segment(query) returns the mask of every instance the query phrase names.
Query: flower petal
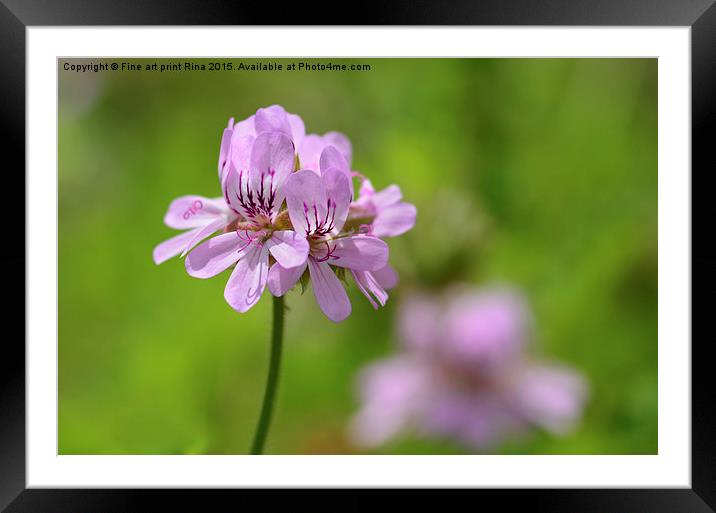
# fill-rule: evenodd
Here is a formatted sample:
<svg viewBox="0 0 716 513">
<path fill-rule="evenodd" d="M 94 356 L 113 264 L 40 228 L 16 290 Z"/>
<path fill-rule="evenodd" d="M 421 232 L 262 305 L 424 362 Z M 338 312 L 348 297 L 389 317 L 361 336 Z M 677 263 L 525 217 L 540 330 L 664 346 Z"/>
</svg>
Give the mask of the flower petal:
<svg viewBox="0 0 716 513">
<path fill-rule="evenodd" d="M 523 414 L 532 422 L 543 427 L 553 433 L 562 435 L 573 429 L 581 414 L 588 394 L 588 387 L 584 378 L 575 372 L 562 367 L 538 364 L 526 366 L 516 383 L 515 397 Z"/>
<path fill-rule="evenodd" d="M 370 180 L 366 178 L 362 180 L 361 185 L 359 192 L 359 198 L 371 197 L 375 194 L 375 190 Z"/>
<path fill-rule="evenodd" d="M 233 138 L 236 138 L 250 136 L 254 137 L 258 134 L 255 129 L 255 116 L 253 115 L 246 119 L 241 121 L 237 123 L 233 126 Z"/>
<path fill-rule="evenodd" d="M 305 125 L 301 117 L 295 114 L 288 114 L 288 119 L 291 129 L 291 134 L 290 134 L 295 146 L 298 147 L 302 141 L 305 136 Z"/>
<path fill-rule="evenodd" d="M 238 170 L 243 170 L 248 177 L 252 149 L 255 141 L 255 136 L 251 135 L 237 136 L 237 132 L 235 130 L 232 138 L 230 158 L 234 166 Z M 227 171 L 225 168 L 224 175 Z"/>
<path fill-rule="evenodd" d="M 398 356 L 372 364 L 362 371 L 359 377 L 359 390 L 361 402 L 361 409 L 351 422 L 350 433 L 353 441 L 365 447 L 373 447 L 383 444 L 414 422 L 425 405 L 430 405 L 432 390 L 436 384 L 435 375 L 425 366 L 424 361 L 406 356 Z"/>
<path fill-rule="evenodd" d="M 333 217 L 334 221 L 333 224 L 335 232 L 340 232 L 345 223 L 347 217 L 352 195 L 349 187 L 350 179 L 338 169 L 330 168 L 322 175 L 323 181 L 323 185 L 325 189 L 326 197 L 334 202 L 335 206 Z"/>
<path fill-rule="evenodd" d="M 402 192 L 399 186 L 395 185 L 391 185 L 386 188 L 372 195 L 372 199 L 373 203 L 378 210 L 381 210 L 396 204 L 402 199 Z"/>
<path fill-rule="evenodd" d="M 254 126 L 254 116 L 252 116 L 234 125 L 232 134 L 230 150 L 230 158 L 237 170 L 243 170 L 247 176 L 250 165 L 250 160 L 253 143 L 257 135 Z M 227 173 L 225 168 L 224 173 Z"/>
<path fill-rule="evenodd" d="M 309 252 L 309 244 L 305 237 L 298 234 L 291 230 L 273 232 L 272 237 L 265 243 L 271 254 L 283 268 L 291 268 L 300 266 L 304 264 Z"/>
<path fill-rule="evenodd" d="M 224 294 L 226 300 L 233 309 L 241 313 L 246 312 L 258 302 L 266 285 L 268 274 L 268 250 L 265 245 L 252 245 L 239 260 L 227 283 Z"/>
<path fill-rule="evenodd" d="M 291 125 L 289 121 L 288 116 L 284 108 L 278 105 L 273 105 L 266 108 L 259 108 L 256 113 L 254 122 L 256 133 L 261 134 L 265 132 L 269 132 L 278 131 L 284 133 L 286 136 L 291 137 Z"/>
<path fill-rule="evenodd" d="M 371 303 L 374 309 L 378 309 L 379 305 L 384 306 L 388 298 L 388 294 L 380 285 L 371 273 L 370 271 L 353 271 L 351 272 L 359 289 Z"/>
<path fill-rule="evenodd" d="M 306 269 L 308 263 L 304 262 L 304 264 L 294 268 L 286 269 L 279 264 L 275 264 L 270 268 L 268 278 L 268 288 L 272 295 L 279 297 L 283 295 L 294 287 Z"/>
<path fill-rule="evenodd" d="M 187 195 L 175 199 L 171 203 L 164 217 L 164 223 L 168 226 L 175 229 L 184 229 L 201 227 L 221 216 L 225 215 L 228 211 L 222 198 L 212 199 L 201 196 L 191 195 Z"/>
<path fill-rule="evenodd" d="M 338 149 L 345 160 L 349 168 L 350 168 L 352 161 L 352 144 L 345 134 L 333 131 L 325 134 L 323 137 L 325 144 L 333 146 Z"/>
<path fill-rule="evenodd" d="M 314 134 L 305 135 L 299 146 L 297 144 L 300 163 L 302 169 L 308 169 L 320 175 L 320 166 L 319 161 L 322 150 L 325 146 L 325 142 L 321 136 Z"/>
<path fill-rule="evenodd" d="M 340 281 L 326 262 L 316 262 L 314 258 L 309 258 L 307 261 L 315 297 L 321 309 L 328 318 L 334 322 L 340 322 L 346 319 L 351 313 L 351 304 L 345 289 Z"/>
<path fill-rule="evenodd" d="M 437 350 L 441 341 L 441 334 L 443 330 L 442 311 L 439 301 L 435 296 L 419 293 L 414 293 L 407 296 L 399 305 L 398 328 L 399 339 L 403 348 L 413 354 L 434 354 Z"/>
<path fill-rule="evenodd" d="M 283 186 L 286 179 L 292 172 L 294 167 L 294 146 L 289 137 L 279 132 L 272 132 L 259 135 L 254 142 L 251 154 L 250 177 L 250 184 L 256 203 L 264 203 L 270 206 L 273 214 L 277 214 L 285 195 Z"/>
<path fill-rule="evenodd" d="M 407 203 L 399 203 L 395 205 L 380 211 L 373 223 L 371 233 L 378 237 L 391 237 L 400 235 L 408 231 L 414 227 L 416 220 L 417 210 L 414 205 Z"/>
<path fill-rule="evenodd" d="M 240 258 L 242 253 L 240 251 L 248 243 L 239 238 L 237 232 L 230 232 L 212 238 L 204 242 L 191 251 L 187 257 L 185 263 L 188 274 L 194 277 L 205 279 L 212 277 L 220 273 L 236 262 Z"/>
<path fill-rule="evenodd" d="M 387 265 L 382 268 L 377 270 L 371 271 L 371 273 L 380 286 L 386 290 L 394 288 L 399 283 L 399 278 L 396 272 L 389 264 L 385 264 Z"/>
<path fill-rule="evenodd" d="M 156 246 L 153 252 L 153 261 L 158 265 L 179 254 L 184 250 L 200 229 L 198 228 L 180 234 L 165 241 Z"/>
<path fill-rule="evenodd" d="M 216 220 L 197 230 L 194 237 L 190 241 L 182 252 L 181 257 L 185 256 L 194 246 L 207 237 L 228 224 L 228 220 L 226 218 L 222 218 Z"/>
<path fill-rule="evenodd" d="M 250 214 L 244 207 L 244 206 L 239 198 L 248 196 L 248 174 L 247 169 L 240 173 L 232 160 L 227 167 L 221 184 L 225 202 L 233 212 L 249 219 Z"/>
<path fill-rule="evenodd" d="M 348 180 L 348 187 L 350 194 L 350 199 L 352 199 L 354 191 L 351 176 L 350 168 L 345 158 L 337 148 L 333 146 L 327 146 L 322 151 L 319 162 L 321 174 L 325 175 L 328 170 L 332 169 L 336 169 L 345 175 Z"/>
<path fill-rule="evenodd" d="M 300 170 L 290 175 L 286 181 L 285 188 L 286 200 L 290 217 L 294 230 L 299 233 L 304 234 L 310 233 L 311 227 L 315 227 L 315 217 L 322 219 L 325 215 L 326 195 L 322 180 L 317 174 L 309 170 Z M 312 208 L 315 203 L 318 212 L 313 216 Z M 309 206 L 312 214 L 309 220 Z"/>
<path fill-rule="evenodd" d="M 375 237 L 364 235 L 357 235 L 333 241 L 334 247 L 330 261 L 331 265 L 343 267 L 355 270 L 371 271 L 383 268 L 387 264 L 388 258 L 388 247 L 385 242 Z"/>
<path fill-rule="evenodd" d="M 231 141 L 233 130 L 234 120 L 230 117 L 227 127 L 223 131 L 220 145 L 220 149 L 218 165 L 218 170 L 220 179 L 223 177 L 224 169 L 230 155 Z"/>
<path fill-rule="evenodd" d="M 319 162 L 321 173 L 322 174 L 328 169 L 335 168 L 344 173 L 349 174 L 350 170 L 346 159 L 336 147 L 329 145 L 322 150 Z"/>
</svg>

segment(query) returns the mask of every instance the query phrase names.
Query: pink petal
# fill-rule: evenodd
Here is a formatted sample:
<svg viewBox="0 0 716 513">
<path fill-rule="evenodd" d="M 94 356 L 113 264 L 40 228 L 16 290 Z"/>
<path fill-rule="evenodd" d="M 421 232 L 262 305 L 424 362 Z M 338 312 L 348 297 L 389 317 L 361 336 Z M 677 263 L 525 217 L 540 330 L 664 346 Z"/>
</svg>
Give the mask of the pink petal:
<svg viewBox="0 0 716 513">
<path fill-rule="evenodd" d="M 387 264 L 388 258 L 388 247 L 385 242 L 375 237 L 364 235 L 356 235 L 336 240 L 330 244 L 335 244 L 335 248 L 332 253 L 333 258 L 330 259 L 330 264 L 355 270 L 371 271 L 383 268 Z"/>
<path fill-rule="evenodd" d="M 254 123 L 257 135 L 267 132 L 280 131 L 290 138 L 292 132 L 290 123 L 286 112 L 282 106 L 275 105 L 265 108 L 261 108 L 257 110 Z"/>
<path fill-rule="evenodd" d="M 399 278 L 396 272 L 389 264 L 385 264 L 387 265 L 382 268 L 377 270 L 371 271 L 371 273 L 380 286 L 385 289 L 391 289 L 395 287 L 399 283 Z"/>
<path fill-rule="evenodd" d="M 422 353 L 433 354 L 437 344 L 441 343 L 441 336 L 443 329 L 442 317 L 443 313 L 438 300 L 435 296 L 418 293 L 412 293 L 400 305 L 398 320 L 398 330 L 401 346 L 411 352 L 418 354 Z"/>
<path fill-rule="evenodd" d="M 351 438 L 361 446 L 374 447 L 383 444 L 415 421 L 418 414 L 431 402 L 431 391 L 434 387 L 434 375 L 420 360 L 404 356 L 399 356 L 374 363 L 361 372 L 359 383 L 361 410 L 352 420 L 350 428 Z"/>
<path fill-rule="evenodd" d="M 258 302 L 266 285 L 268 274 L 268 249 L 264 246 L 252 245 L 239 260 L 227 283 L 224 294 L 226 300 L 233 309 L 241 313 L 246 312 Z"/>
<path fill-rule="evenodd" d="M 528 341 L 531 316 L 525 300 L 519 293 L 507 289 L 487 288 L 479 291 L 467 289 L 461 292 L 457 289 L 451 293 L 451 299 L 442 312 L 441 344 L 445 357 L 467 364 L 481 372 L 498 372 L 506 366 L 520 358 Z"/>
<path fill-rule="evenodd" d="M 352 146 L 350 140 L 343 133 L 337 132 L 328 132 L 323 137 L 325 144 L 333 146 L 338 149 L 345 160 L 349 168 L 350 168 L 352 161 Z"/>
<path fill-rule="evenodd" d="M 375 189 L 369 179 L 366 178 L 362 181 L 360 190 L 359 191 L 359 196 L 362 198 L 367 197 L 371 197 L 375 194 Z"/>
<path fill-rule="evenodd" d="M 253 115 L 246 119 L 241 121 L 237 123 L 233 126 L 233 139 L 237 138 L 249 136 L 255 137 L 257 133 L 255 129 L 255 116 Z"/>
<path fill-rule="evenodd" d="M 533 365 L 525 368 L 522 375 L 517 384 L 516 396 L 523 414 L 532 422 L 556 434 L 564 434 L 573 429 L 581 414 L 588 394 L 588 385 L 582 376 L 565 368 L 542 365 Z"/>
<path fill-rule="evenodd" d="M 328 318 L 334 322 L 340 322 L 346 319 L 351 313 L 351 305 L 347 294 L 343 286 L 338 278 L 326 262 L 317 262 L 312 257 L 308 259 L 308 265 L 315 297 L 321 309 Z"/>
<path fill-rule="evenodd" d="M 320 174 L 320 168 L 319 161 L 320 155 L 325 145 L 322 137 L 314 134 L 310 134 L 305 136 L 298 147 L 299 149 L 299 158 L 302 169 L 307 169 L 311 170 L 317 174 Z"/>
<path fill-rule="evenodd" d="M 350 171 L 348 164 L 345 158 L 337 148 L 329 145 L 324 148 L 321 153 L 319 162 L 321 174 L 322 174 L 328 169 L 335 168 L 344 173 L 348 174 Z"/>
<path fill-rule="evenodd" d="M 269 269 L 268 284 L 268 288 L 272 295 L 279 297 L 283 295 L 294 287 L 307 267 L 307 263 L 305 261 L 304 264 L 300 266 L 288 269 L 283 268 L 279 264 L 275 264 Z"/>
<path fill-rule="evenodd" d="M 325 175 L 328 170 L 332 169 L 336 169 L 345 175 L 348 180 L 348 186 L 350 194 L 350 199 L 352 199 L 354 191 L 351 177 L 350 168 L 345 158 L 338 149 L 333 146 L 327 146 L 322 151 L 319 162 L 321 174 Z"/>
<path fill-rule="evenodd" d="M 226 214 L 228 210 L 221 199 L 212 199 L 201 196 L 191 195 L 187 195 L 175 199 L 171 203 L 164 217 L 164 223 L 171 228 L 180 229 L 184 229 L 201 227 L 214 220 L 218 217 Z"/>
<path fill-rule="evenodd" d="M 251 152 L 256 138 L 252 135 L 236 136 L 237 132 L 235 130 L 232 139 L 230 157 L 232 163 L 237 170 L 243 170 L 247 175 L 250 167 Z M 228 170 L 224 169 L 224 175 Z"/>
<path fill-rule="evenodd" d="M 288 119 L 291 129 L 291 137 L 296 147 L 300 145 L 305 136 L 305 125 L 301 117 L 295 114 L 288 114 Z"/>
<path fill-rule="evenodd" d="M 272 132 L 259 135 L 254 142 L 251 154 L 250 177 L 250 183 L 255 200 L 259 202 L 261 196 L 268 198 L 272 190 L 275 195 L 272 206 L 276 215 L 284 198 L 283 184 L 287 177 L 293 172 L 294 164 L 294 146 L 289 137 L 279 132 Z"/>
<path fill-rule="evenodd" d="M 311 226 L 315 227 L 314 215 L 311 210 L 310 221 L 308 216 L 309 214 L 304 207 L 309 208 L 316 204 L 318 212 L 317 216 L 320 220 L 325 214 L 326 196 L 321 177 L 309 170 L 301 170 L 290 175 L 284 187 L 289 214 L 294 230 L 299 233 L 304 234 L 309 232 Z"/>
<path fill-rule="evenodd" d="M 393 185 L 373 194 L 372 201 L 376 208 L 380 210 L 396 204 L 402 199 L 402 192 L 398 185 Z"/>
<path fill-rule="evenodd" d="M 351 271 L 355 281 L 359 289 L 371 303 L 374 309 L 378 309 L 379 305 L 384 306 L 388 298 L 388 293 L 384 290 L 373 276 L 370 271 Z"/>
<path fill-rule="evenodd" d="M 198 228 L 180 234 L 165 241 L 156 246 L 153 252 L 153 260 L 158 265 L 166 261 L 171 258 L 180 254 L 200 229 Z"/>
<path fill-rule="evenodd" d="M 230 162 L 225 171 L 222 183 L 222 191 L 224 194 L 224 199 L 234 213 L 238 213 L 244 217 L 248 217 L 249 213 L 244 208 L 239 198 L 247 195 L 248 174 L 245 170 L 241 175 L 238 171 L 233 162 Z"/>
<path fill-rule="evenodd" d="M 220 149 L 218 165 L 218 169 L 220 180 L 223 175 L 224 168 L 229 158 L 230 152 L 232 133 L 233 135 L 233 118 L 231 118 L 227 127 L 223 130 L 222 137 L 220 145 Z"/>
<path fill-rule="evenodd" d="M 292 268 L 301 266 L 305 263 L 309 250 L 309 245 L 305 236 L 301 236 L 291 230 L 279 231 L 274 232 L 271 238 L 265 243 L 271 254 L 283 268 Z"/>
<path fill-rule="evenodd" d="M 378 237 L 389 237 L 401 235 L 414 227 L 416 219 L 417 211 L 414 205 L 407 203 L 400 203 L 380 211 L 373 223 L 372 228 L 372 234 Z"/>
<path fill-rule="evenodd" d="M 238 172 L 242 170 L 248 175 L 250 164 L 251 153 L 254 142 L 256 138 L 256 132 L 254 128 L 254 116 L 251 117 L 235 125 L 233 131 L 231 140 L 230 153 L 229 158 Z M 228 171 L 225 168 L 224 174 Z"/>
<path fill-rule="evenodd" d="M 340 171 L 334 168 L 330 168 L 322 174 L 326 197 L 335 203 L 334 224 L 335 231 L 339 232 L 345 223 L 347 217 L 352 195 L 350 189 L 350 179 Z"/>
<path fill-rule="evenodd" d="M 241 256 L 240 251 L 247 243 L 239 238 L 237 232 L 230 232 L 225 234 L 219 235 L 202 243 L 189 253 L 185 261 L 186 268 L 189 275 L 203 279 L 212 277 L 220 273 L 236 262 Z"/>
<path fill-rule="evenodd" d="M 194 246 L 204 239 L 218 230 L 226 226 L 228 223 L 227 219 L 223 218 L 212 222 L 208 224 L 204 227 L 196 231 L 195 235 L 187 245 L 180 256 L 184 257 Z"/>
</svg>

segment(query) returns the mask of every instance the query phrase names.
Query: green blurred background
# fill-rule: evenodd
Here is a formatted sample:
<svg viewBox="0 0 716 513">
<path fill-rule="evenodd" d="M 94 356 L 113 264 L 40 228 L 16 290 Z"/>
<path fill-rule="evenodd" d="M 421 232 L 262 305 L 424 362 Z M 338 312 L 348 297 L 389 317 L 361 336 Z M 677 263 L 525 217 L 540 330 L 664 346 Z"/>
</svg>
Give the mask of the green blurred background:
<svg viewBox="0 0 716 513">
<path fill-rule="evenodd" d="M 378 188 L 399 183 L 406 199 L 418 206 L 418 222 L 413 232 L 391 242 L 391 260 L 403 279 L 386 307 L 376 312 L 352 286 L 353 313 L 345 323 L 333 324 L 322 315 L 311 294 L 290 293 L 281 386 L 266 452 L 288 454 L 357 453 L 345 434 L 347 420 L 356 411 L 355 374 L 363 365 L 392 353 L 396 306 L 411 289 L 441 288 L 455 281 L 512 284 L 525 292 L 536 316 L 535 340 L 542 353 L 583 371 L 591 385 L 591 396 L 579 429 L 563 439 L 540 433 L 498 447 L 499 454 L 652 454 L 657 452 L 657 61 L 644 59 L 373 59 L 348 62 L 372 65 L 369 72 L 124 72 L 82 73 L 59 70 L 59 452 L 63 454 L 246 454 L 258 415 L 268 359 L 271 302 L 268 292 L 250 313 L 238 315 L 224 302 L 223 291 L 228 273 L 207 281 L 190 278 L 177 258 L 157 267 L 150 256 L 155 245 L 177 233 L 163 226 L 162 219 L 170 200 L 184 194 L 219 196 L 216 166 L 220 136 L 228 118 L 244 119 L 260 107 L 276 103 L 302 116 L 309 132 L 343 131 L 354 145 L 354 168 L 368 175 Z M 451 442 L 405 438 L 379 449 L 380 454 L 459 453 L 464 450 Z"/>
</svg>

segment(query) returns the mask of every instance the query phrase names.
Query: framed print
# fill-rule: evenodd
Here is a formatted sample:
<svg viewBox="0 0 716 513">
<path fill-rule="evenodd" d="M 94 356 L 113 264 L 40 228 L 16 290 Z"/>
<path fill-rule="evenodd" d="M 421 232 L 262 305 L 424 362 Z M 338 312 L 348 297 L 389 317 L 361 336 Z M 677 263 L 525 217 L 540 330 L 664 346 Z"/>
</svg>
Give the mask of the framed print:
<svg viewBox="0 0 716 513">
<path fill-rule="evenodd" d="M 177 497 L 185 507 L 199 507 L 212 496 L 252 498 L 251 488 L 458 488 L 512 505 L 547 511 L 713 511 L 716 500 L 707 344 L 693 329 L 699 306 L 692 293 L 711 285 L 708 252 L 696 254 L 692 226 L 711 217 L 692 186 L 696 169 L 713 167 L 709 137 L 713 114 L 716 7 L 706 0 L 684 6 L 583 2 L 544 6 L 457 3 L 452 10 L 427 3 L 378 7 L 376 22 L 358 12 L 353 26 L 283 26 L 291 12 L 278 13 L 265 27 L 265 8 L 252 6 L 249 14 L 220 3 L 115 7 L 107 4 L 3 2 L 3 146 L 12 201 L 6 212 L 24 212 L 25 223 L 9 222 L 11 247 L 4 259 L 10 284 L 23 288 L 26 301 L 8 300 L 7 320 L 17 322 L 24 310 L 24 337 L 8 337 L 3 387 L 1 506 L 9 511 L 101 511 L 151 509 Z"/>
</svg>

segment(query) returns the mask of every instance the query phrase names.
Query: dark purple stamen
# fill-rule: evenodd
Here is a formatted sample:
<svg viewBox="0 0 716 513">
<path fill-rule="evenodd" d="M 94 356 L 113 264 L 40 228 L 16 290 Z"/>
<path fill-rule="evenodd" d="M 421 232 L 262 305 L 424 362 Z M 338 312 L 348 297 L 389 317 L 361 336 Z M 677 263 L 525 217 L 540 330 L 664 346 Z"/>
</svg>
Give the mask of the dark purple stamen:
<svg viewBox="0 0 716 513">
<path fill-rule="evenodd" d="M 304 216 L 306 223 L 306 235 L 315 238 L 322 237 L 327 235 L 334 230 L 337 205 L 335 201 L 329 198 L 327 201 L 325 217 L 323 219 L 319 219 L 319 217 L 316 203 L 314 202 L 311 208 L 305 202 L 303 203 L 304 211 Z M 312 226 L 312 221 L 309 213 L 312 209 L 314 226 Z"/>
<path fill-rule="evenodd" d="M 237 188 L 234 192 L 236 200 L 241 206 L 246 217 L 256 225 L 258 216 L 264 216 L 271 219 L 275 208 L 276 194 L 274 183 L 275 170 L 270 168 L 266 172 L 262 172 L 260 186 L 254 198 L 254 191 L 250 188 L 248 176 L 244 181 L 244 170 L 239 171 L 239 183 Z M 265 178 L 269 176 L 268 191 L 266 189 Z"/>
</svg>

